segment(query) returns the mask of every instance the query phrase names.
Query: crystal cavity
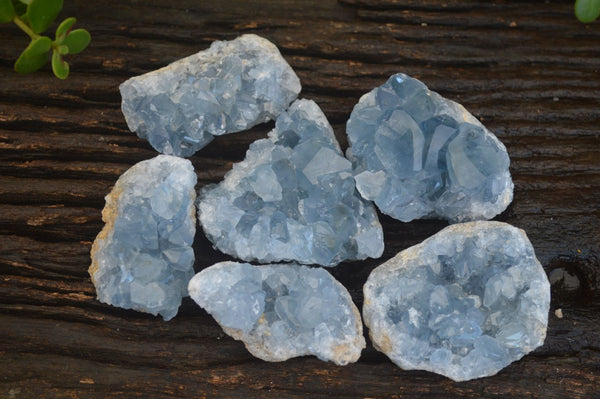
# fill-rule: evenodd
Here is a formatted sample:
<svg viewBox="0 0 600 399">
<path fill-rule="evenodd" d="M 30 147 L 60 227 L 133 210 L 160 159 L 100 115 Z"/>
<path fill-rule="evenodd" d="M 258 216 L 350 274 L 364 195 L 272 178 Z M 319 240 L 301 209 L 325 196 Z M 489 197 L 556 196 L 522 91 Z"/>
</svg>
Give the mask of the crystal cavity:
<svg viewBox="0 0 600 399">
<path fill-rule="evenodd" d="M 372 271 L 364 287 L 363 317 L 375 347 L 384 353 L 401 368 L 427 370 L 444 375 L 456 381 L 461 381 L 493 375 L 500 370 L 543 344 L 546 335 L 550 298 L 550 284 L 524 231 L 504 223 L 479 221 L 452 225 L 419 244 L 405 250 Z"/>
</svg>

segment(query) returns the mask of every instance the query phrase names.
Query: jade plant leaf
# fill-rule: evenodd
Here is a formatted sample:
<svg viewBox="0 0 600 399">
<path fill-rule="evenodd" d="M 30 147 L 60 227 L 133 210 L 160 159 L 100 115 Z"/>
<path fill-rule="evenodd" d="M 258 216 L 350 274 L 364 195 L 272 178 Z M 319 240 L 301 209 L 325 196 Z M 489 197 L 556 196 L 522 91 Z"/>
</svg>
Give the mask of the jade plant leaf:
<svg viewBox="0 0 600 399">
<path fill-rule="evenodd" d="M 44 32 L 52 23 L 58 15 L 62 8 L 63 4 L 63 0 L 31 0 L 27 8 L 27 14 L 32 30 L 37 34 Z"/>
<path fill-rule="evenodd" d="M 27 48 L 23 51 L 17 60 L 14 67 L 17 72 L 22 73 L 30 73 L 39 69 L 47 63 L 48 59 L 47 53 L 50 49 L 52 45 L 52 41 L 47 37 L 41 37 L 31 41 Z"/>
<path fill-rule="evenodd" d="M 600 16 L 600 0 L 577 0 L 574 7 L 576 16 L 580 21 L 584 23 L 588 23 L 592 22 Z"/>
<path fill-rule="evenodd" d="M 77 29 L 70 32 L 65 39 L 63 43 L 68 46 L 69 54 L 76 54 L 82 51 L 87 47 L 90 42 L 91 38 L 89 32 L 84 29 Z"/>
<path fill-rule="evenodd" d="M 11 0 L 12 4 L 14 8 L 16 15 L 21 16 L 22 20 L 27 10 L 27 4 L 21 1 L 17 0 Z"/>
<path fill-rule="evenodd" d="M 52 69 L 56 77 L 62 79 L 66 79 L 69 73 L 69 64 L 66 62 L 58 51 L 53 51 L 52 58 Z"/>
<path fill-rule="evenodd" d="M 70 31 L 72 27 L 76 21 L 76 18 L 72 17 L 69 17 L 60 23 L 60 24 L 56 30 L 55 39 L 58 43 L 62 43 L 65 38 Z"/>
<path fill-rule="evenodd" d="M 15 10 L 11 0 L 0 0 L 0 23 L 4 23 L 9 22 L 14 18 L 15 14 Z"/>
</svg>

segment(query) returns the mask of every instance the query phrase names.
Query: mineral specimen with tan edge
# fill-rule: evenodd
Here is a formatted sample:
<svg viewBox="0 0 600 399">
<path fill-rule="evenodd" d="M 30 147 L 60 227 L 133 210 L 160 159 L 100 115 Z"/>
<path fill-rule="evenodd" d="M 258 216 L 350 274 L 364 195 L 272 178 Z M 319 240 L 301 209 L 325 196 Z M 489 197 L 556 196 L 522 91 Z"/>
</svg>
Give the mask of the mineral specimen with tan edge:
<svg viewBox="0 0 600 399">
<path fill-rule="evenodd" d="M 275 118 L 296 98 L 301 89 L 300 80 L 272 42 L 253 34 L 245 34 L 232 41 L 215 41 L 208 49 L 177 61 L 161 69 L 131 78 L 120 85 L 122 100 L 122 110 L 130 130 L 136 132 L 139 137 L 146 138 L 155 149 L 162 153 L 186 157 L 191 155 L 208 144 L 214 136 L 241 131 Z"/>
<path fill-rule="evenodd" d="M 214 265 L 195 275 L 189 283 L 189 296 L 214 317 L 228 335 L 243 342 L 248 350 L 255 356 L 261 359 L 274 362 L 305 355 L 315 355 L 321 360 L 343 365 L 357 361 L 365 345 L 360 315 L 347 290 L 326 271 L 321 268 L 311 268 L 295 264 L 255 266 L 245 263 L 223 262 Z"/>
<path fill-rule="evenodd" d="M 373 270 L 364 287 L 363 316 L 375 348 L 383 352 L 401 368 L 427 370 L 461 381 L 493 375 L 505 367 L 543 344 L 546 335 L 550 298 L 550 284 L 524 231 L 504 223 L 479 221 L 452 225 L 419 244 L 405 250 Z"/>
<path fill-rule="evenodd" d="M 193 274 L 194 253 L 192 248 L 195 232 L 195 192 L 196 176 L 190 161 L 181 158 L 165 155 L 160 155 L 152 159 L 140 162 L 129 169 L 119 178 L 113 189 L 106 197 L 106 205 L 102 213 L 103 219 L 106 224 L 93 243 L 91 254 L 92 262 L 89 270 L 99 301 L 115 306 L 160 315 L 167 321 L 175 316 L 181 303 L 182 297 L 187 296 L 187 285 Z"/>
</svg>

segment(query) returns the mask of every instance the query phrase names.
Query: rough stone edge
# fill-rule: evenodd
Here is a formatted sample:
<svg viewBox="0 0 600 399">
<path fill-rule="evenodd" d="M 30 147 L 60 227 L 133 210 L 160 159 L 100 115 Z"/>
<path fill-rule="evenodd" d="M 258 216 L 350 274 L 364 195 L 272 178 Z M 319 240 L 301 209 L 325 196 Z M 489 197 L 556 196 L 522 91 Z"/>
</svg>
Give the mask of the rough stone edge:
<svg viewBox="0 0 600 399">
<path fill-rule="evenodd" d="M 120 176 L 111 190 L 105 197 L 105 205 L 102 211 L 102 220 L 105 224 L 102 229 L 93 241 L 90 253 L 91 262 L 88 271 L 96 292 L 96 299 L 112 306 L 120 307 L 113 304 L 100 298 L 96 287 L 96 280 L 95 276 L 99 269 L 99 265 L 96 258 L 96 252 L 102 248 L 108 238 L 112 237 L 114 230 L 114 226 L 117 219 L 121 196 L 123 191 L 122 182 L 124 178 L 142 168 L 148 163 L 160 157 L 171 157 L 186 161 L 190 164 L 193 173 L 195 174 L 193 166 L 189 160 L 171 155 L 160 154 L 152 158 L 137 163 L 131 167 Z M 197 230 L 196 223 L 196 191 L 195 184 L 190 191 L 190 216 L 194 222 L 193 225 L 195 234 Z M 127 308 L 157 316 L 159 312 L 148 312 L 140 309 Z"/>
<path fill-rule="evenodd" d="M 468 124 L 470 123 L 480 127 L 484 130 L 486 136 L 492 140 L 498 147 L 498 148 L 506 153 L 509 161 L 504 177 L 508 179 L 509 183 L 504 189 L 495 202 L 487 203 L 478 202 L 472 205 L 470 210 L 471 214 L 476 212 L 479 216 L 488 220 L 505 211 L 512 202 L 514 194 L 514 184 L 510 170 L 510 166 L 511 160 L 509 152 L 503 142 L 476 117 L 467 110 L 463 105 L 448 98 L 442 96 L 438 93 L 432 90 L 426 85 L 430 93 L 433 93 L 445 100 L 449 107 L 460 113 Z M 471 216 L 460 219 L 452 223 L 461 223 L 480 220 L 478 217 Z M 477 209 L 481 207 L 484 208 L 486 204 L 494 210 Z"/>
</svg>

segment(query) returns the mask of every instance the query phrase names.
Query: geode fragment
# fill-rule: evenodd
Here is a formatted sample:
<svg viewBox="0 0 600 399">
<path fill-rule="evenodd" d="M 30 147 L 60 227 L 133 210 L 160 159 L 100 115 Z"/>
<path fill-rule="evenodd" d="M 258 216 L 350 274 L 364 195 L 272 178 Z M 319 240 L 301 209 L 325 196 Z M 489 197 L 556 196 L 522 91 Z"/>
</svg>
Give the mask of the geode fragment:
<svg viewBox="0 0 600 399">
<path fill-rule="evenodd" d="M 469 222 L 448 227 L 421 243 L 405 250 L 372 271 L 364 287 L 363 317 L 375 347 L 386 354 L 395 363 L 402 368 L 427 370 L 444 375 L 456 381 L 462 381 L 496 374 L 500 370 L 543 344 L 546 333 L 550 300 L 550 286 L 547 278 L 524 231 L 501 222 Z"/>
<path fill-rule="evenodd" d="M 352 161 L 357 187 L 364 198 L 374 201 L 382 212 L 405 222 L 421 218 L 442 218 L 455 222 L 483 219 L 490 219 L 504 210 L 512 200 L 513 185 L 509 171 L 509 158 L 505 146 L 461 105 L 445 98 L 430 90 L 420 81 L 400 73 L 391 76 L 385 84 L 364 95 L 354 108 L 347 124 L 347 131 L 350 147 L 347 152 L 348 158 Z"/>
<path fill-rule="evenodd" d="M 99 300 L 108 304 L 162 316 L 166 321 L 175 316 L 181 303 L 182 297 L 187 295 L 187 283 L 193 275 L 194 252 L 192 248 L 195 232 L 195 191 L 196 177 L 190 161 L 173 156 L 161 155 L 141 162 L 128 169 L 118 180 L 113 189 L 106 197 L 106 205 L 101 215 L 106 224 L 94 242 L 91 253 L 92 263 L 89 269 Z"/>
<path fill-rule="evenodd" d="M 198 199 L 199 219 L 207 236 L 219 250 L 243 260 L 257 260 L 261 263 L 284 261 L 333 266 L 345 260 L 362 259 L 381 256 L 383 249 L 383 233 L 373 204 L 364 200 L 356 190 L 350 163 L 342 154 L 331 127 L 317 104 L 308 100 L 297 100 L 277 119 L 275 129 L 269 133 L 269 137 L 252 143 L 243 162 L 234 165 L 232 170 L 226 174 L 223 182 L 203 188 Z"/>
<path fill-rule="evenodd" d="M 173 63 L 164 68 L 134 77 L 121 84 L 122 110 L 130 129 L 143 138 L 147 138 L 152 146 L 161 153 L 188 157 L 205 146 L 217 135 L 241 131 L 275 118 L 296 98 L 301 89 L 300 81 L 292 69 L 271 42 L 254 34 L 247 34 L 231 41 L 215 41 L 208 49 Z"/>
<path fill-rule="evenodd" d="M 255 356 L 264 360 L 276 362 L 303 355 L 316 355 L 319 359 L 342 365 L 357 361 L 365 344 L 360 316 L 346 289 L 323 269 L 300 266 L 296 264 L 256 266 L 232 262 L 222 262 L 209 267 L 193 277 L 189 284 L 190 296 L 213 316 L 228 335 L 243 342 L 248 350 Z"/>
</svg>

